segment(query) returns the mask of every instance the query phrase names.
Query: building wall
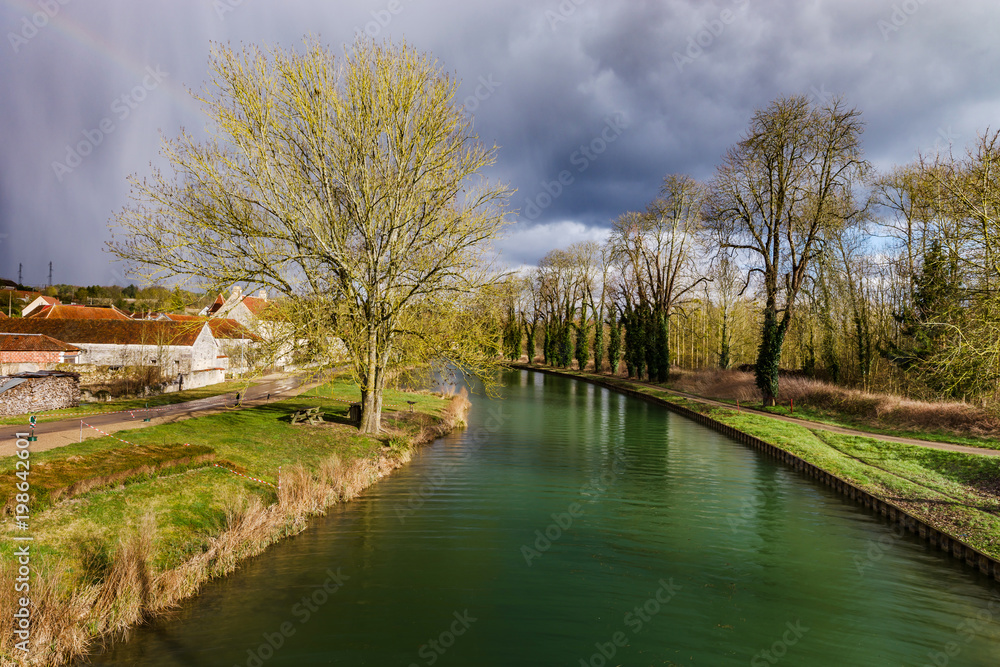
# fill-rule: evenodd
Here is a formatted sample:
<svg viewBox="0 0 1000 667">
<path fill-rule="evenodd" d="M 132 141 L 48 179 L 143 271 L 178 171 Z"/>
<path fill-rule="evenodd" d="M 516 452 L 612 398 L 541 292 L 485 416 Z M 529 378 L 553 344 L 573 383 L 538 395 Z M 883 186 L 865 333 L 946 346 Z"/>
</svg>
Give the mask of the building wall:
<svg viewBox="0 0 1000 667">
<path fill-rule="evenodd" d="M 24 382 L 0 394 L 0 415 L 18 415 L 77 406 L 80 400 L 79 380 L 74 377 L 51 377 L 47 378 L 29 378 Z"/>
<path fill-rule="evenodd" d="M 197 371 L 224 366 L 226 360 L 217 358 L 224 353 L 206 324 L 202 329 L 192 348 L 192 362 L 191 371 Z"/>
<path fill-rule="evenodd" d="M 4 364 L 9 363 L 57 364 L 63 362 L 63 353 L 59 351 L 6 351 L 0 353 L 0 363 Z"/>
<path fill-rule="evenodd" d="M 0 375 L 13 374 L 25 372 L 34 372 L 40 370 L 54 370 L 57 365 L 73 360 L 73 358 L 67 359 L 64 352 L 57 351 L 9 351 L 0 353 Z"/>
<path fill-rule="evenodd" d="M 161 367 L 164 378 L 170 382 L 176 382 L 179 375 L 183 377 L 183 388 L 195 388 L 223 382 L 228 359 L 218 357 L 222 352 L 210 329 L 205 325 L 192 346 L 92 344 L 77 344 L 85 350 L 80 357 L 80 363 L 101 366 L 144 366 L 155 365 Z"/>
</svg>

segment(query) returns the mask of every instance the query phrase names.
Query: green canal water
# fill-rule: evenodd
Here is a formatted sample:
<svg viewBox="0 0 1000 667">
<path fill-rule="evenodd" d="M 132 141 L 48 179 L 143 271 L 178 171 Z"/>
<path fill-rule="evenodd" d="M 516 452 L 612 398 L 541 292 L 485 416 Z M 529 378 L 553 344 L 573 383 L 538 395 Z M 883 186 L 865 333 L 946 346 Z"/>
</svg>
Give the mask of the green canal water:
<svg viewBox="0 0 1000 667">
<path fill-rule="evenodd" d="M 313 665 L 440 666 L 796 665 L 800 666 L 1000 665 L 1000 587 L 906 535 L 901 536 L 869 512 L 758 453 L 658 407 L 584 383 L 527 372 L 511 372 L 499 401 L 474 395 L 469 428 L 426 447 L 408 465 L 352 503 L 334 509 L 303 534 L 275 546 L 164 619 L 141 629 L 94 661 L 101 665 L 268 667 Z"/>
</svg>

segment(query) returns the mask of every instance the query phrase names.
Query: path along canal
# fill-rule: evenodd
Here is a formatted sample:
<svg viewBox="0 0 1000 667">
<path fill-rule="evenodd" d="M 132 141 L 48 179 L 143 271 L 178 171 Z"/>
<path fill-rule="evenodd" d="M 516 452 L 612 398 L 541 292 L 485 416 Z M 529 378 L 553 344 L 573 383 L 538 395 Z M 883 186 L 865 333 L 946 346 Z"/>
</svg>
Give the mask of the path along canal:
<svg viewBox="0 0 1000 667">
<path fill-rule="evenodd" d="M 665 409 L 582 382 L 523 371 L 508 372 L 500 401 L 474 395 L 469 427 L 419 451 L 410 463 L 351 503 L 334 508 L 302 534 L 277 545 L 164 618 L 138 630 L 95 661 L 99 665 L 186 666 L 427 665 L 460 666 L 773 665 L 1000 665 L 1000 586 L 784 466 Z"/>
</svg>

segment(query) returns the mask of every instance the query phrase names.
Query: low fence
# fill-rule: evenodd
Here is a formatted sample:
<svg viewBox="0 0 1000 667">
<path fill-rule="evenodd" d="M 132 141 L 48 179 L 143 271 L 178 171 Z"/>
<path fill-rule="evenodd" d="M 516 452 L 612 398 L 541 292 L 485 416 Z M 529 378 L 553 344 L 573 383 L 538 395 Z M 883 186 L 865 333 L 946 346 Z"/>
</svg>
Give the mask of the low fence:
<svg viewBox="0 0 1000 667">
<path fill-rule="evenodd" d="M 782 462 L 866 507 L 954 557 L 977 569 L 982 573 L 1000 582 L 1000 561 L 980 551 L 949 534 L 910 514 L 904 509 L 877 497 L 847 481 L 781 448 L 700 413 L 669 401 L 592 377 L 565 374 L 557 370 L 512 363 L 512 368 L 535 371 L 584 381 L 665 407 Z"/>
</svg>

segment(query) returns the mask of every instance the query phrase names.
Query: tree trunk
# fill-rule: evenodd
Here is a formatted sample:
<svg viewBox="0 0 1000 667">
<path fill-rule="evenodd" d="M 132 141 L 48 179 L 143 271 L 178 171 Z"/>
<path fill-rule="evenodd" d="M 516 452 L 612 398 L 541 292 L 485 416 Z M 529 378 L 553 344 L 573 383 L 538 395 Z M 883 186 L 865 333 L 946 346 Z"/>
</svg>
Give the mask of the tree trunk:
<svg viewBox="0 0 1000 667">
<path fill-rule="evenodd" d="M 375 391 L 370 392 L 362 390 L 362 415 L 359 430 L 361 433 L 372 434 L 377 434 L 380 430 L 380 414 L 381 396 L 379 392 Z"/>
<path fill-rule="evenodd" d="M 720 339 L 719 367 L 724 370 L 729 368 L 730 364 L 730 346 L 728 321 L 729 317 L 726 309 L 722 309 L 722 315 Z"/>
<path fill-rule="evenodd" d="M 378 356 L 376 348 L 376 334 L 370 332 L 368 343 L 368 360 L 364 383 L 361 389 L 362 397 L 362 412 L 359 427 L 360 432 L 366 434 L 378 434 L 380 429 L 381 405 L 382 401 L 381 374 L 378 364 Z"/>
<path fill-rule="evenodd" d="M 775 406 L 779 388 L 779 368 L 782 344 L 788 321 L 787 316 L 779 323 L 776 309 L 773 304 L 769 304 L 765 309 L 761 343 L 759 348 L 756 366 L 756 384 L 762 393 L 764 407 Z"/>
<path fill-rule="evenodd" d="M 525 324 L 527 354 L 529 364 L 532 364 L 535 356 L 535 350 L 536 324 L 529 327 Z"/>
<path fill-rule="evenodd" d="M 661 312 L 655 316 L 658 365 L 657 382 L 664 383 L 669 380 L 670 366 L 669 330 L 670 322 L 669 313 Z"/>
<path fill-rule="evenodd" d="M 593 347 L 594 365 L 594 373 L 600 373 L 603 371 L 603 361 L 605 349 L 604 340 L 604 333 L 603 312 L 600 312 L 595 319 L 595 327 Z"/>
</svg>

